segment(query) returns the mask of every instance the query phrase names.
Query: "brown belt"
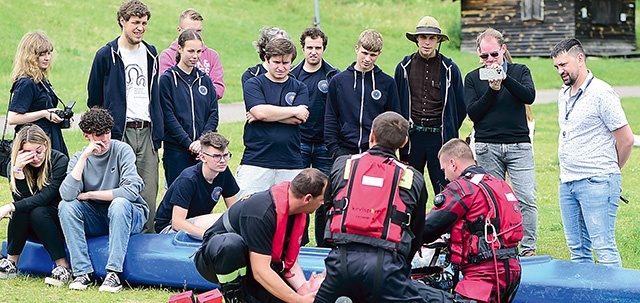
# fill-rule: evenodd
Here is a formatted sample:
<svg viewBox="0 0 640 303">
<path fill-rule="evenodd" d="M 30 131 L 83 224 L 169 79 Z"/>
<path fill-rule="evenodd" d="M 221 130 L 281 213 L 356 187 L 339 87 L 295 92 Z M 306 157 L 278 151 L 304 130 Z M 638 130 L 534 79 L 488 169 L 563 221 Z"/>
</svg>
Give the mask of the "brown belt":
<svg viewBox="0 0 640 303">
<path fill-rule="evenodd" d="M 151 125 L 149 121 L 133 121 L 131 122 L 126 122 L 126 127 L 129 128 L 143 128 L 150 127 L 150 125 Z"/>
</svg>

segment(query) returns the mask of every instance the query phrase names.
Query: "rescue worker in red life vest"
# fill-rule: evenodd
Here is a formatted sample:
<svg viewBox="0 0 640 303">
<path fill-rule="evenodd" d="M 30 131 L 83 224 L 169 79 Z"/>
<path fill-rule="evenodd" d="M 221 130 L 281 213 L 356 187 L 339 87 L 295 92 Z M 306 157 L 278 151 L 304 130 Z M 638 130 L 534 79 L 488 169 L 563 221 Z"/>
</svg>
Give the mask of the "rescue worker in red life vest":
<svg viewBox="0 0 640 303">
<path fill-rule="evenodd" d="M 365 153 L 353 156 L 341 156 L 336 159 L 331 171 L 326 200 L 331 198 L 331 209 L 328 214 L 328 221 L 325 231 L 325 239 L 334 246 L 325 261 L 326 269 L 326 277 L 317 293 L 315 302 L 324 303 L 334 303 L 338 297 L 347 296 L 354 302 L 427 302 L 420 290 L 420 283 L 410 279 L 410 261 L 420 246 L 427 194 L 423 176 L 413 168 L 397 162 L 396 151 L 408 142 L 408 121 L 396 112 L 385 112 L 374 118 L 369 139 L 370 149 Z M 390 208 L 405 210 L 389 214 L 394 222 L 385 227 L 389 230 L 396 229 L 399 241 L 395 242 L 362 234 L 354 234 L 357 222 L 350 222 L 349 212 L 355 213 L 356 218 L 375 213 L 380 209 L 373 207 L 378 200 L 386 205 L 391 198 L 390 193 L 385 196 L 376 194 L 376 188 L 388 187 L 399 197 L 402 206 L 395 204 Z M 382 167 L 389 167 L 392 178 L 383 178 L 378 175 L 373 174 L 370 163 Z M 354 180 L 349 194 L 343 198 L 349 180 Z M 351 226 L 341 231 L 335 231 L 336 227 Z M 358 173 L 363 171 L 363 167 L 368 170 L 361 177 Z M 401 169 L 401 173 L 396 180 L 397 168 Z M 442 292 L 441 297 L 449 295 Z M 360 212 L 365 208 L 368 212 Z"/>
<path fill-rule="evenodd" d="M 204 234 L 202 247 L 195 252 L 196 267 L 201 275 L 209 281 L 220 284 L 226 303 L 243 302 L 253 303 L 264 302 L 312 302 L 325 274 L 315 274 L 307 281 L 297 260 L 301 245 L 307 224 L 308 214 L 312 214 L 323 203 L 327 177 L 317 169 L 310 168 L 302 171 L 290 182 L 286 181 L 273 186 L 268 190 L 252 194 L 233 205 Z"/>
<path fill-rule="evenodd" d="M 440 165 L 445 174 L 445 178 L 452 182 L 434 198 L 434 207 L 428 214 L 425 221 L 423 239 L 423 243 L 431 243 L 447 232 L 451 233 L 450 247 L 452 263 L 462 272 L 464 278 L 455 286 L 455 293 L 465 298 L 483 302 L 492 302 L 507 303 L 512 301 L 517 291 L 521 277 L 521 269 L 518 257 L 517 246 L 523 235 L 522 220 L 516 198 L 508 184 L 487 174 L 484 169 L 476 165 L 472 152 L 467 143 L 459 139 L 452 139 L 443 145 L 438 154 Z M 512 227 L 501 230 L 503 226 L 497 221 L 490 220 L 491 226 L 487 226 L 486 218 L 495 218 L 497 214 L 499 220 L 513 222 Z M 490 235 L 485 236 L 485 227 Z"/>
</svg>

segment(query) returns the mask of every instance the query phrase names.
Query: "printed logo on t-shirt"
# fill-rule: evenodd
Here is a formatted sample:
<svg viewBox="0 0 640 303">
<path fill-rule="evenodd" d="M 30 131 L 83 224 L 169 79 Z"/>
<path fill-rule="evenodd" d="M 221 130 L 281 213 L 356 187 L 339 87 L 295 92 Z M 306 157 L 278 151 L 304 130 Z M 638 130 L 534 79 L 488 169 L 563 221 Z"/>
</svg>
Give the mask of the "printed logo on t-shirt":
<svg viewBox="0 0 640 303">
<path fill-rule="evenodd" d="M 198 90 L 200 94 L 204 96 L 205 95 L 207 95 L 208 91 L 208 89 L 204 86 L 199 86 Z"/>
<path fill-rule="evenodd" d="M 288 92 L 285 96 L 285 100 L 288 105 L 293 105 L 295 100 L 296 94 L 295 92 Z"/>
<path fill-rule="evenodd" d="M 327 93 L 328 91 L 329 84 L 328 84 L 327 80 L 322 80 L 318 82 L 318 90 L 323 93 Z"/>
<path fill-rule="evenodd" d="M 212 198 L 214 202 L 218 202 L 221 196 L 222 192 L 222 187 L 218 187 L 220 186 L 217 187 L 216 186 L 212 192 L 211 197 Z"/>
<path fill-rule="evenodd" d="M 142 88 L 146 87 L 146 82 L 145 76 L 142 70 L 138 64 L 131 64 L 126 66 L 125 70 L 126 80 L 127 87 L 129 88 L 133 86 L 142 87 Z"/>
</svg>

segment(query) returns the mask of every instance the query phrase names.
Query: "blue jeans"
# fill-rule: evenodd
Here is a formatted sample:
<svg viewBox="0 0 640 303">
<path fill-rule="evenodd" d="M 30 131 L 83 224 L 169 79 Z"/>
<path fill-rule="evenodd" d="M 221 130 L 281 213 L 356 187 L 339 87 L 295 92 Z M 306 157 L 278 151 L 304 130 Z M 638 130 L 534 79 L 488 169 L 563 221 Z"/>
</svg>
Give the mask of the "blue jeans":
<svg viewBox="0 0 640 303">
<path fill-rule="evenodd" d="M 512 188 L 518 199 L 523 219 L 524 236 L 520 244 L 522 253 L 536 250 L 538 215 L 536 200 L 536 188 L 535 171 L 533 149 L 531 143 L 524 143 L 504 144 L 475 142 L 476 162 L 490 174 L 501 179 L 505 180 L 505 172 L 509 175 Z"/>
<path fill-rule="evenodd" d="M 312 167 L 318 169 L 326 175 L 329 176 L 331 168 L 332 168 L 333 160 L 325 144 L 323 143 L 301 143 L 301 151 L 303 163 L 303 167 Z"/>
<path fill-rule="evenodd" d="M 598 262 L 603 265 L 621 267 L 622 263 L 617 247 L 615 237 L 615 227 L 621 189 L 621 174 L 609 174 L 595 176 L 588 178 L 559 184 L 559 200 L 566 241 L 571 253 L 571 261 L 582 263 L 594 263 L 592 249 L 595 250 Z"/>
<path fill-rule="evenodd" d="M 75 277 L 94 272 L 90 259 L 86 237 L 91 236 L 109 235 L 109 254 L 106 266 L 107 270 L 121 273 L 129 241 L 130 235 L 141 231 L 147 219 L 148 211 L 123 198 L 116 198 L 109 204 L 99 204 L 76 200 L 60 202 L 58 211 L 62 228 L 70 254 L 73 273 Z"/>
</svg>

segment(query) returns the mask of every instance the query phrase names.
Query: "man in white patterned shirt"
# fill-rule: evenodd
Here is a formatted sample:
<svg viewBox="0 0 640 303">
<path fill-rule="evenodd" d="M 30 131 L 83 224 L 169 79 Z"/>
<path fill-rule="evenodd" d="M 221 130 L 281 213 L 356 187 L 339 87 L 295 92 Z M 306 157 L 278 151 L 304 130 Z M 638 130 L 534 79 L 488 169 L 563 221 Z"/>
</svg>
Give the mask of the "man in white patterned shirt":
<svg viewBox="0 0 640 303">
<path fill-rule="evenodd" d="M 575 262 L 594 263 L 592 249 L 595 250 L 598 262 L 603 265 L 618 267 L 622 266 L 615 239 L 615 224 L 621 189 L 621 175 L 620 171 L 629 158 L 632 149 L 634 138 L 621 105 L 619 97 L 609 84 L 597 78 L 587 69 L 585 52 L 579 40 L 570 38 L 557 43 L 551 53 L 554 65 L 564 84 L 558 96 L 558 119 L 560 128 L 558 153 L 560 168 L 559 202 L 566 240 L 571 253 L 571 260 Z"/>
</svg>

